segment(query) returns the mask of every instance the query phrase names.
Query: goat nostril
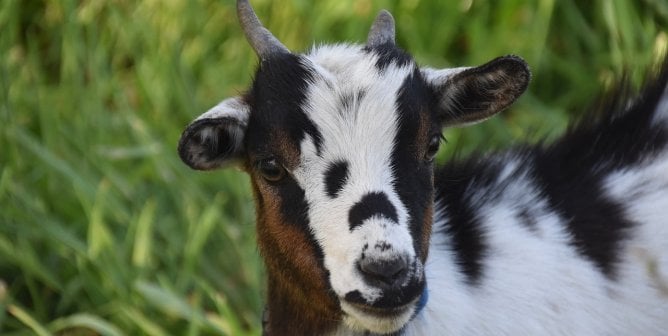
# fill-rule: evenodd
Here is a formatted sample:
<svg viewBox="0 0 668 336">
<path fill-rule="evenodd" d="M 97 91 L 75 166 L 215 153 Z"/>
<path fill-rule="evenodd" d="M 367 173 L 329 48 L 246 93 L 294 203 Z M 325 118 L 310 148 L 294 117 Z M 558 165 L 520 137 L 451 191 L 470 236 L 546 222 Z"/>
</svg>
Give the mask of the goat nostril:
<svg viewBox="0 0 668 336">
<path fill-rule="evenodd" d="M 388 260 L 376 260 L 368 258 L 360 260 L 359 268 L 366 281 L 376 285 L 387 286 L 391 286 L 402 280 L 407 273 L 408 265 L 407 261 L 403 258 L 399 258 Z"/>
</svg>

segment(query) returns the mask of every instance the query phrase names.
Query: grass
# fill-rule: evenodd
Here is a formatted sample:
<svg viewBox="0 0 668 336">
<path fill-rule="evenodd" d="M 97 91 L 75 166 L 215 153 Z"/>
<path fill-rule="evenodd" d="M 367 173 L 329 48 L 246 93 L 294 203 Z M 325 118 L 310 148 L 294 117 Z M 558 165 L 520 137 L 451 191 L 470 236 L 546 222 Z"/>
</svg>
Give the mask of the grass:
<svg viewBox="0 0 668 336">
<path fill-rule="evenodd" d="M 256 60 L 236 24 L 233 1 L 37 1 L 7 0 L 0 2 L 0 271 L 0 335 L 258 335 L 263 293 L 262 265 L 254 243 L 252 199 L 247 178 L 237 171 L 198 173 L 185 168 L 174 151 L 182 128 L 193 118 L 225 97 L 238 93 L 248 85 Z M 392 10 L 397 21 L 398 43 L 414 54 L 419 63 L 442 67 L 479 64 L 497 56 L 511 53 L 525 56 L 535 75 L 528 93 L 510 111 L 479 126 L 446 131 L 449 144 L 439 157 L 480 148 L 500 148 L 524 138 L 532 141 L 557 136 L 602 88 L 610 87 L 623 71 L 629 71 L 637 85 L 646 69 L 660 58 L 668 43 L 668 5 L 661 1 L 596 0 L 585 3 L 574 0 L 498 1 L 362 1 L 358 0 L 286 1 L 253 0 L 258 12 L 267 26 L 292 50 L 306 50 L 313 42 L 364 41 L 372 18 L 380 7 Z"/>
</svg>

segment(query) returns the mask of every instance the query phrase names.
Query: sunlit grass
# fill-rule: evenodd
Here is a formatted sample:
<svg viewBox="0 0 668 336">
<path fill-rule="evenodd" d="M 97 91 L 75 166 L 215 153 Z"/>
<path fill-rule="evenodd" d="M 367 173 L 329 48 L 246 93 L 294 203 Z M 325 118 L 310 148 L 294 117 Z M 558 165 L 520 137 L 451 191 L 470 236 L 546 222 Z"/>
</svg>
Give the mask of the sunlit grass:
<svg viewBox="0 0 668 336">
<path fill-rule="evenodd" d="M 245 89 L 257 61 L 237 25 L 232 1 L 38 1 L 6 0 L 0 1 L 0 276 L 0 335 L 231 335 L 258 334 L 263 294 L 262 268 L 255 245 L 252 202 L 247 178 L 236 170 L 202 174 L 189 170 L 178 159 L 175 148 L 181 131 L 190 120 L 220 100 Z M 520 139 L 535 140 L 559 134 L 573 115 L 582 110 L 597 92 L 613 83 L 622 71 L 630 70 L 638 83 L 645 69 L 665 52 L 668 6 L 661 2 L 547 0 L 525 1 L 362 1 L 358 0 L 288 1 L 253 0 L 261 19 L 290 49 L 307 50 L 313 42 L 364 41 L 371 21 L 380 7 L 392 10 L 397 21 L 398 44 L 412 52 L 420 63 L 441 67 L 480 64 L 496 56 L 513 53 L 527 58 L 535 76 L 528 93 L 510 111 L 479 126 L 446 132 L 449 143 L 440 158 L 482 147 L 504 147 Z"/>
</svg>

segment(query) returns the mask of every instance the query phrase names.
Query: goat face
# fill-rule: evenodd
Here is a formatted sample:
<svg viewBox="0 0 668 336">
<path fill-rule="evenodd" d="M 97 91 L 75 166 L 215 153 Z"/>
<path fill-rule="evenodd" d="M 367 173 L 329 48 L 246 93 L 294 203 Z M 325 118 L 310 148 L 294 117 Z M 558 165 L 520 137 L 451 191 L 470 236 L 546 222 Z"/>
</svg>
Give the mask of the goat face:
<svg viewBox="0 0 668 336">
<path fill-rule="evenodd" d="M 433 206 L 433 159 L 438 147 L 442 127 L 481 120 L 505 108 L 523 92 L 530 78 L 525 62 L 514 56 L 500 58 L 480 67 L 439 70 L 419 68 L 409 56 L 388 40 L 372 40 L 365 46 L 339 45 L 318 47 L 305 56 L 283 51 L 262 56 L 252 87 L 244 96 L 227 99 L 195 120 L 183 133 L 179 146 L 179 153 L 184 162 L 195 169 L 213 169 L 234 163 L 250 174 L 256 199 L 258 243 L 267 266 L 270 279 L 270 296 L 283 292 L 322 311 L 333 312 L 353 329 L 383 333 L 397 331 L 409 320 L 425 287 L 423 266 L 427 257 Z"/>
<path fill-rule="evenodd" d="M 392 62 L 381 72 L 377 67 L 378 55 L 358 48 L 341 46 L 339 50 L 322 50 L 307 56 L 283 55 L 262 63 L 250 94 L 251 111 L 246 139 L 249 164 L 260 206 L 277 201 L 281 204 L 272 219 L 260 224 L 260 241 L 284 239 L 275 236 L 287 225 L 299 228 L 308 251 L 315 251 L 311 265 L 317 265 L 317 279 L 325 279 L 327 290 L 331 289 L 344 312 L 354 320 L 389 317 L 407 319 L 424 286 L 423 267 L 431 218 L 432 176 L 431 160 L 435 148 L 427 154 L 431 138 L 439 139 L 439 131 L 428 108 L 429 92 L 413 63 L 399 64 Z M 267 259 L 275 257 L 275 251 L 264 250 Z M 288 240 L 282 243 L 293 250 L 292 241 Z M 334 59 L 328 59 L 336 52 L 341 53 Z M 257 210 L 268 214 L 267 207 Z"/>
</svg>

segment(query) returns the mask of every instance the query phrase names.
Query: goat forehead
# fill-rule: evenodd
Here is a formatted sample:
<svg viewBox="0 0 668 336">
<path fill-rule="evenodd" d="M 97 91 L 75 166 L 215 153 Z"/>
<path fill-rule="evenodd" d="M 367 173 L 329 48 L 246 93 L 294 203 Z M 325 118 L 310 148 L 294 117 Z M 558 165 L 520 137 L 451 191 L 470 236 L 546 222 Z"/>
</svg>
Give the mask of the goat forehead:
<svg viewBox="0 0 668 336">
<path fill-rule="evenodd" d="M 415 64 L 410 56 L 397 48 L 382 50 L 369 49 L 358 45 L 335 44 L 317 47 L 313 49 L 304 57 L 319 75 L 323 79 L 327 81 L 340 91 L 348 90 L 353 91 L 360 89 L 385 86 L 389 82 L 396 82 L 400 83 L 413 72 Z"/>
<path fill-rule="evenodd" d="M 251 92 L 254 106 L 249 123 L 248 148 L 256 155 L 278 155 L 291 170 L 299 166 L 301 170 L 295 171 L 297 183 L 306 190 L 308 201 L 317 203 L 320 198 L 327 200 L 325 194 L 337 195 L 343 190 L 349 207 L 369 192 L 386 191 L 392 202 L 400 207 L 400 199 L 414 195 L 416 190 L 400 195 L 403 189 L 411 189 L 415 186 L 397 188 L 397 175 L 406 180 L 404 165 L 415 176 L 414 165 L 419 155 L 414 145 L 423 143 L 430 126 L 425 85 L 415 64 L 407 55 L 395 50 L 367 50 L 361 46 L 336 45 L 318 48 L 306 55 L 286 54 L 262 63 Z M 337 164 L 346 167 L 333 170 L 339 175 L 327 173 Z M 354 185 L 354 194 L 344 187 Z M 402 174 L 395 174 L 398 168 Z"/>
<path fill-rule="evenodd" d="M 365 131 L 367 136 L 376 133 L 387 133 L 396 118 L 396 107 L 398 92 L 403 82 L 416 73 L 415 65 L 407 54 L 397 50 L 397 57 L 391 52 L 380 53 L 357 45 L 327 45 L 314 49 L 307 55 L 286 54 L 277 56 L 262 62 L 256 76 L 251 92 L 254 102 L 250 120 L 251 130 L 254 135 L 249 142 L 251 149 L 272 143 L 272 130 L 283 129 L 290 137 L 291 143 L 298 148 L 305 136 L 310 136 L 320 153 L 320 141 L 326 137 L 319 133 L 329 131 L 337 134 L 326 134 L 331 143 L 337 144 L 341 130 L 351 131 L 356 128 Z M 370 126 L 380 126 L 375 129 L 369 129 Z"/>
<path fill-rule="evenodd" d="M 397 128 L 402 126 L 398 121 L 400 92 L 407 79 L 415 74 L 415 63 L 399 61 L 395 62 L 384 60 L 377 53 L 358 46 L 344 45 L 323 46 L 304 56 L 304 60 L 315 74 L 306 90 L 306 97 L 303 108 L 305 112 L 322 133 L 326 150 L 333 155 L 354 151 L 363 153 L 369 150 L 383 150 L 375 147 L 387 147 L 393 143 Z"/>
</svg>

